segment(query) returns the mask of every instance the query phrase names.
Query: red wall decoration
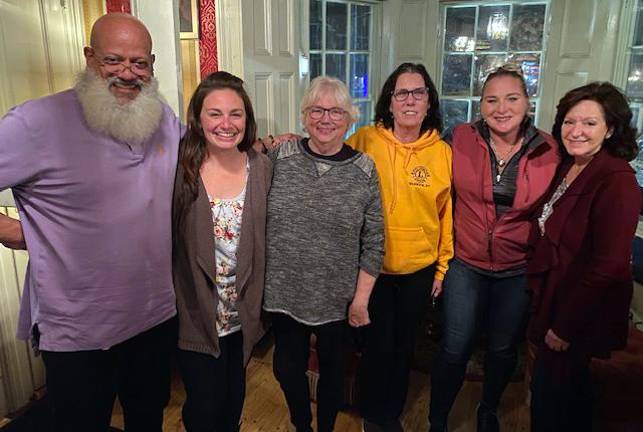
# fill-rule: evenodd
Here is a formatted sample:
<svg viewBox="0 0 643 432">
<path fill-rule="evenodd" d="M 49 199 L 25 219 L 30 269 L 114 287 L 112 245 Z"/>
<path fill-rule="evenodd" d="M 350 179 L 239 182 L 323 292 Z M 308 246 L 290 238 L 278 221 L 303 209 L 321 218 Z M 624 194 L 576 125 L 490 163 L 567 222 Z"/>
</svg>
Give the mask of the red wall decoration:
<svg viewBox="0 0 643 432">
<path fill-rule="evenodd" d="M 200 34 L 199 43 L 200 67 L 201 77 L 204 78 L 209 74 L 218 70 L 217 44 L 216 33 L 215 0 L 199 0 L 199 20 Z"/>
<path fill-rule="evenodd" d="M 106 10 L 108 13 L 113 12 L 131 13 L 131 9 L 130 0 L 106 0 Z"/>
</svg>

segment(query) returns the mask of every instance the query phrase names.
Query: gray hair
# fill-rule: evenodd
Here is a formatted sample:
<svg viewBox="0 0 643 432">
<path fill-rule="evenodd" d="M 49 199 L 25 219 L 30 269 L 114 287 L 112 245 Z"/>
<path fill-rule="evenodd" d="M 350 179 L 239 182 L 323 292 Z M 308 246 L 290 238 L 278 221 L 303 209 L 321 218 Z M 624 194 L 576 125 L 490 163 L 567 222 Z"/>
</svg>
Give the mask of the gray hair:
<svg viewBox="0 0 643 432">
<path fill-rule="evenodd" d="M 319 76 L 312 80 L 309 86 L 305 91 L 301 103 L 301 120 L 304 124 L 306 110 L 313 106 L 323 94 L 329 94 L 333 96 L 337 102 L 340 108 L 344 109 L 349 115 L 351 124 L 355 123 L 359 118 L 359 109 L 353 105 L 351 96 L 345 84 L 337 78 L 326 76 Z"/>
</svg>

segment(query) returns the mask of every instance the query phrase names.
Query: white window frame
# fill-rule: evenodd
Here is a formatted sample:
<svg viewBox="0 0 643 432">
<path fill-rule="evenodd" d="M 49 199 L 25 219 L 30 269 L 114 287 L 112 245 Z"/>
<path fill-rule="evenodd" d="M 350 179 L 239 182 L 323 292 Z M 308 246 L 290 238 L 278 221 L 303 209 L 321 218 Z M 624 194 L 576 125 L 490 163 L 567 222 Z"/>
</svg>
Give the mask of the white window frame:
<svg viewBox="0 0 643 432">
<path fill-rule="evenodd" d="M 539 110 L 543 89 L 546 55 L 549 32 L 551 0 L 509 0 L 492 2 L 480 0 L 461 0 L 457 1 L 440 1 L 440 35 L 437 64 L 438 69 L 437 86 L 441 102 L 447 100 L 468 101 L 467 122 L 475 121 L 473 108 L 474 102 L 480 102 L 480 96 L 471 95 L 467 96 L 459 95 L 444 95 L 442 88 L 445 55 L 449 54 L 464 55 L 472 55 L 469 89 L 473 88 L 475 78 L 476 62 L 476 50 L 459 52 L 445 50 L 447 8 L 476 8 L 475 26 L 477 30 L 480 7 L 498 6 L 509 5 L 510 9 L 508 28 L 511 30 L 514 6 L 518 5 L 537 4 L 545 4 L 545 16 L 543 34 L 543 41 L 541 50 L 505 51 L 483 51 L 484 55 L 535 54 L 540 54 L 540 74 L 537 94 L 530 97 L 530 101 L 534 107 L 534 122 L 538 125 Z M 508 46 L 510 43 L 511 33 L 509 33 Z M 474 32 L 474 40 L 477 41 L 477 36 Z"/>
<path fill-rule="evenodd" d="M 354 104 L 370 102 L 370 113 L 360 112 L 360 123 L 371 123 L 380 85 L 377 75 L 380 58 L 380 50 L 381 42 L 375 38 L 381 28 L 381 3 L 373 0 L 320 0 L 322 4 L 322 18 L 321 49 L 315 49 L 309 48 L 309 57 L 317 53 L 321 58 L 321 75 L 326 74 L 326 54 L 345 54 L 345 75 L 344 80 L 350 92 L 350 62 L 351 54 L 368 54 L 368 97 L 356 97 L 352 99 Z M 347 21 L 346 50 L 326 50 L 326 7 L 327 3 L 347 4 L 348 12 Z M 351 50 L 351 5 L 371 6 L 371 15 L 369 29 L 369 50 Z M 348 131 L 347 135 L 353 133 L 357 127 L 357 123 Z M 310 12 L 310 5 L 307 1 L 306 6 Z M 310 48 L 310 39 L 308 45 Z"/>
</svg>

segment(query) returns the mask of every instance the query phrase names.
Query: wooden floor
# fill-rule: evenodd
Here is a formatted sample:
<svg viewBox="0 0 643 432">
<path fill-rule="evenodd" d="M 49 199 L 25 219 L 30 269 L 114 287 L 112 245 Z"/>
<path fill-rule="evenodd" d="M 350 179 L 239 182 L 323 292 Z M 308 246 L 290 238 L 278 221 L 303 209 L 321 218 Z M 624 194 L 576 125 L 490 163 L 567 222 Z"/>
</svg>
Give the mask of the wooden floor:
<svg viewBox="0 0 643 432">
<path fill-rule="evenodd" d="M 295 430 L 290 426 L 287 407 L 279 386 L 272 373 L 272 349 L 252 359 L 247 370 L 247 391 L 242 420 L 241 432 L 282 432 Z M 428 431 L 427 417 L 429 394 L 429 375 L 417 372 L 413 372 L 406 406 L 402 421 L 406 432 Z M 528 425 L 529 413 L 526 404 L 526 386 L 521 382 L 511 383 L 503 398 L 499 414 L 501 421 L 501 430 L 508 432 L 525 432 L 529 429 Z M 449 431 L 454 432 L 475 432 L 475 409 L 481 393 L 481 383 L 466 381 L 453 409 L 450 420 Z M 181 407 L 185 397 L 185 393 L 180 379 L 177 375 L 173 380 L 171 401 L 165 412 L 164 425 L 164 432 L 185 432 L 181 419 Z M 357 412 L 340 412 L 336 424 L 335 432 L 361 432 L 361 420 Z M 123 424 L 121 408 L 116 404 L 111 425 L 122 428 Z"/>
</svg>

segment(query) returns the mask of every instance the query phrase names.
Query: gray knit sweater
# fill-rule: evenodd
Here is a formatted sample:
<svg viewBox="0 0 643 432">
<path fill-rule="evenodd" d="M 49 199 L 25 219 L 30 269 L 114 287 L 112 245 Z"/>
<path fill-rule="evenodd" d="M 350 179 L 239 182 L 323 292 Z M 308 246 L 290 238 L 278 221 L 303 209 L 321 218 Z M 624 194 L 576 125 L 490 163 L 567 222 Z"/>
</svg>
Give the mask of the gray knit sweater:
<svg viewBox="0 0 643 432">
<path fill-rule="evenodd" d="M 377 276 L 381 268 L 384 250 L 384 233 L 378 177 L 373 161 L 362 152 L 342 162 L 320 159 L 306 152 L 298 141 L 284 143 L 273 156 L 273 180 L 267 206 L 267 244 L 266 279 L 264 295 L 264 310 L 284 313 L 305 324 L 316 325 L 346 319 L 348 305 L 355 291 L 358 272 L 361 268 L 371 275 Z"/>
</svg>

